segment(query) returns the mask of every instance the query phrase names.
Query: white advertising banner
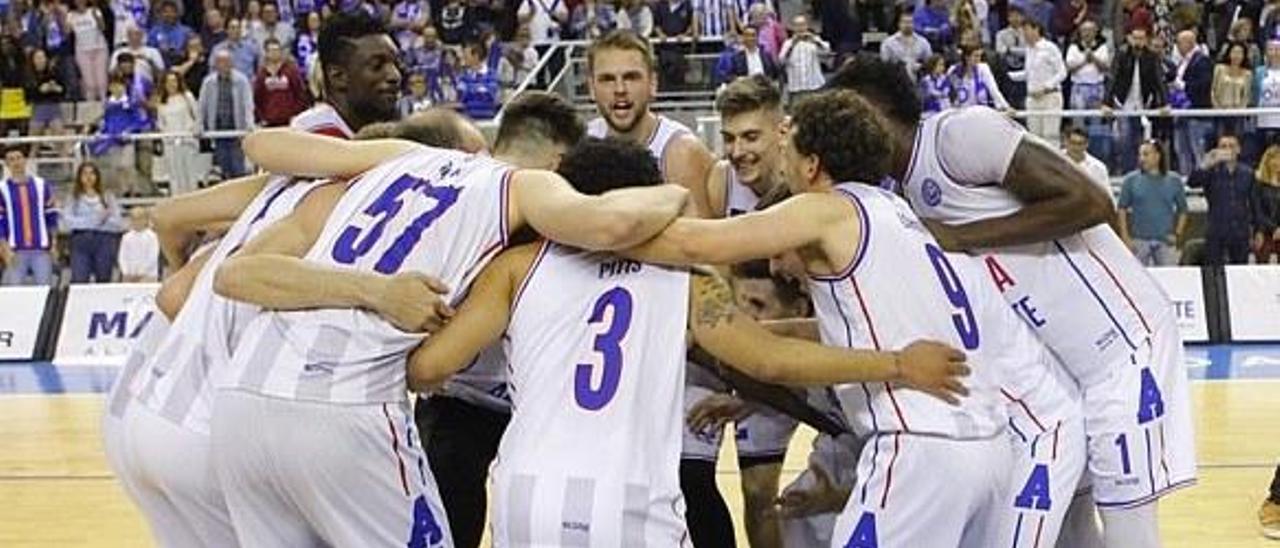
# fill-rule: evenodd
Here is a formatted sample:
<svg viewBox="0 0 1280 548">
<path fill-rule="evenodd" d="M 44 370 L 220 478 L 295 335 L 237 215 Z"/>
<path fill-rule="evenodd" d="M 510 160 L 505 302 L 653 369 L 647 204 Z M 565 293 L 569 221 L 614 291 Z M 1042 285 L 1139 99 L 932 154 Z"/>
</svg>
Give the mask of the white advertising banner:
<svg viewBox="0 0 1280 548">
<path fill-rule="evenodd" d="M 1280 266 L 1270 265 L 1240 265 L 1225 267 L 1232 339 L 1234 341 L 1280 341 Z"/>
<path fill-rule="evenodd" d="M 1157 267 L 1148 269 L 1151 274 L 1163 288 L 1173 302 L 1181 335 L 1184 342 L 1207 342 L 1209 338 L 1206 306 L 1200 269 L 1196 267 Z"/>
<path fill-rule="evenodd" d="M 70 286 L 53 363 L 59 365 L 123 365 L 133 342 L 158 312 L 153 301 L 160 284 L 148 283 L 144 284 L 78 284 Z"/>
<path fill-rule="evenodd" d="M 44 318 L 49 287 L 8 287 L 0 288 L 0 360 L 30 360 L 34 357 L 41 324 Z"/>
</svg>

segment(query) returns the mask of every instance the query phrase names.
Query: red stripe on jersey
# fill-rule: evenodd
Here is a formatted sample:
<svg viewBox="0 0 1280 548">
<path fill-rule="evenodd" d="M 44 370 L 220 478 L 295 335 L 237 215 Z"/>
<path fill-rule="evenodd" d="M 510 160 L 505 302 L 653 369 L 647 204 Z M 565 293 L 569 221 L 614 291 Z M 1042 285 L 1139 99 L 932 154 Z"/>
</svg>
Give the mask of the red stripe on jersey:
<svg viewBox="0 0 1280 548">
<path fill-rule="evenodd" d="M 1152 334 L 1152 330 L 1142 312 L 1115 275 L 1107 263 L 1100 258 L 1086 242 L 1084 244 L 1093 260 L 1099 264 L 1109 277 L 1138 317 L 1148 335 Z"/>
<path fill-rule="evenodd" d="M 399 445 L 398 436 L 395 430 L 394 424 L 387 409 L 387 404 L 383 403 L 382 407 L 383 413 L 386 418 L 391 438 L 391 442 L 392 452 L 397 462 L 399 475 L 403 490 L 406 497 L 410 496 L 405 465 L 399 453 Z"/>
<path fill-rule="evenodd" d="M 887 469 L 885 485 L 882 494 L 882 499 L 880 504 L 882 509 L 886 508 L 887 500 L 892 481 L 892 471 L 899 453 L 900 441 L 900 437 L 901 433 L 894 433 L 894 451 Z"/>
<path fill-rule="evenodd" d="M 856 279 L 856 277 L 851 271 L 849 278 L 852 287 L 867 325 L 874 346 L 876 350 L 881 350 L 881 345 L 878 339 L 872 320 Z M 903 431 L 910 432 L 908 425 L 897 401 L 890 383 L 884 382 L 883 384 L 892 404 Z"/>
<path fill-rule="evenodd" d="M 1047 432 L 1047 430 L 1023 400 L 1015 397 L 1010 394 L 1003 388 L 1000 390 L 1001 394 L 1009 400 L 1018 404 L 1032 421 L 1039 428 L 1042 433 Z"/>
<path fill-rule="evenodd" d="M 311 128 L 307 131 L 310 133 L 338 138 L 346 140 L 350 138 L 343 129 L 335 125 L 329 124 Z"/>
</svg>

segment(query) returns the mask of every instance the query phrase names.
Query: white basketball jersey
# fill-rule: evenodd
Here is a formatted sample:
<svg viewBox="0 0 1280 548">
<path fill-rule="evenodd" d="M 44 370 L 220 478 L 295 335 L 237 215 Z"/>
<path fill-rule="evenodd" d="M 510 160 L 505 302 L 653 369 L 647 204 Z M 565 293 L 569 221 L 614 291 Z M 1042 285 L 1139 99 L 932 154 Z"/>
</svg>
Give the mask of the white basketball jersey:
<svg viewBox="0 0 1280 548">
<path fill-rule="evenodd" d="M 546 243 L 515 297 L 506 340 L 510 359 L 513 417 L 500 444 L 494 467 L 496 545 L 532 546 L 677 546 L 685 531 L 678 470 L 682 439 L 685 341 L 689 284 L 688 271 L 634 262 L 604 253 L 592 253 Z"/>
<path fill-rule="evenodd" d="M 645 144 L 656 161 L 665 179 L 667 171 L 666 160 L 666 151 L 671 141 L 682 135 L 691 133 L 688 127 L 667 117 L 655 114 L 658 123 Z M 600 116 L 588 122 L 587 127 L 587 134 L 592 137 L 601 138 L 607 137 L 609 133 L 609 127 L 605 119 Z"/>
<path fill-rule="evenodd" d="M 1129 364 L 1132 352 L 1146 342 L 1156 324 L 1172 316 L 1171 301 L 1108 225 L 1098 225 L 1066 238 L 1046 242 L 981 252 L 991 277 L 1006 300 L 1036 332 L 1082 385 L 1089 386 L 1103 380 L 1117 364 Z M 1023 204 L 1001 184 L 1020 140 L 1034 137 L 996 111 L 983 107 L 971 107 L 947 112 L 923 121 L 918 129 L 913 158 L 903 183 L 904 193 L 919 216 L 951 224 L 963 224 L 1016 213 Z"/>
<path fill-rule="evenodd" d="M 229 360 L 233 334 L 260 309 L 224 298 L 213 292 L 213 281 L 217 269 L 228 256 L 259 232 L 290 213 L 307 194 L 320 183 L 294 182 L 287 178 L 273 178 L 250 204 L 215 247 L 193 283 L 187 299 L 159 344 L 148 356 L 141 371 L 133 380 L 133 389 L 138 401 L 161 416 L 189 430 L 207 434 L 211 415 L 212 391 L 219 384 L 217 376 L 225 373 Z"/>
<path fill-rule="evenodd" d="M 355 133 L 331 105 L 324 103 L 317 103 L 312 107 L 294 116 L 290 123 L 291 128 L 334 137 L 350 139 Z"/>
<path fill-rule="evenodd" d="M 456 305 L 480 270 L 505 246 L 507 233 L 506 192 L 510 167 L 489 157 L 424 147 L 378 166 L 351 182 L 326 222 L 326 227 L 304 259 L 331 267 L 392 275 L 403 272 L 418 272 L 437 277 L 451 289 L 446 299 Z M 402 332 L 373 312 L 349 308 L 266 312 L 252 319 L 233 355 L 230 385 L 237 389 L 287 399 L 349 404 L 393 403 L 406 401 L 405 362 L 408 353 L 421 342 L 424 334 Z"/>
<path fill-rule="evenodd" d="M 442 391 L 444 395 L 450 396 L 487 409 L 503 413 L 511 413 L 511 401 L 507 384 L 508 372 L 508 362 L 502 344 L 494 344 L 483 351 L 464 369 L 451 377 L 445 384 Z"/>
<path fill-rule="evenodd" d="M 987 438 L 1001 431 L 1008 418 L 999 391 L 1006 366 L 987 341 L 1007 326 L 989 322 L 989 306 L 972 298 L 969 288 L 975 284 L 966 263 L 952 264 L 904 201 L 881 189 L 854 183 L 838 184 L 833 192 L 850 200 L 859 212 L 861 224 L 861 248 L 857 256 L 836 276 L 810 278 L 810 292 L 824 345 L 896 351 L 919 339 L 939 340 L 965 350 L 974 373 L 964 381 L 971 394 L 954 407 L 931 396 L 888 383 L 853 383 L 835 388 L 841 404 L 857 434 L 896 432 L 929 434 L 958 439 Z"/>
<path fill-rule="evenodd" d="M 724 217 L 731 217 L 754 211 L 761 198 L 749 187 L 739 181 L 735 171 L 729 165 L 725 170 L 726 177 L 725 196 L 725 206 Z"/>
</svg>

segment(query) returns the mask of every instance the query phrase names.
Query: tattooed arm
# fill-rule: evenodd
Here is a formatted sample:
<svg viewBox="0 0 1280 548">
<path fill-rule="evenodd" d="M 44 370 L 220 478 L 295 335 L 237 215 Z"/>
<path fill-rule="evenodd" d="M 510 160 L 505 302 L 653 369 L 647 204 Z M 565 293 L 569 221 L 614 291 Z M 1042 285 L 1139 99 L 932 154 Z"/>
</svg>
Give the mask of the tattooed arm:
<svg viewBox="0 0 1280 548">
<path fill-rule="evenodd" d="M 722 278 L 700 272 L 691 277 L 689 326 L 697 343 L 728 366 L 762 381 L 781 384 L 821 386 L 854 382 L 899 382 L 953 403 L 968 392 L 958 379 L 968 374 L 964 354 L 940 343 L 918 340 L 897 353 L 839 348 L 775 335 L 735 308 L 731 286 Z"/>
</svg>

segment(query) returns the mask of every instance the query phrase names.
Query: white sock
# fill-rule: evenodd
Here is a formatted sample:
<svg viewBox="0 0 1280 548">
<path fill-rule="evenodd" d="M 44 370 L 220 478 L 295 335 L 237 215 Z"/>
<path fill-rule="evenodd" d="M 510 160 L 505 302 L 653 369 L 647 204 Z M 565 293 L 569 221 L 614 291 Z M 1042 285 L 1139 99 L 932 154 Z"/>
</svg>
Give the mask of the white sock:
<svg viewBox="0 0 1280 548">
<path fill-rule="evenodd" d="M 1122 509 L 1101 511 L 1105 544 L 1109 548 L 1157 548 L 1161 546 L 1157 517 L 1157 502 L 1150 503 L 1131 509 Z"/>
<path fill-rule="evenodd" d="M 1103 536 L 1094 501 L 1090 492 L 1086 491 L 1074 498 L 1067 512 L 1056 546 L 1060 548 L 1104 548 Z"/>
</svg>

